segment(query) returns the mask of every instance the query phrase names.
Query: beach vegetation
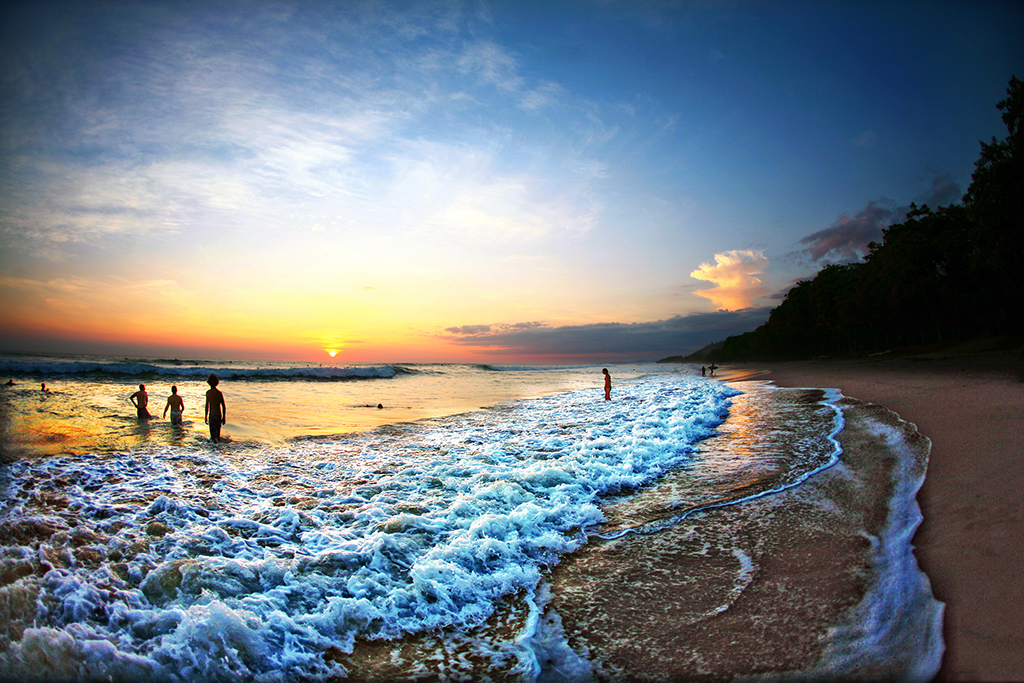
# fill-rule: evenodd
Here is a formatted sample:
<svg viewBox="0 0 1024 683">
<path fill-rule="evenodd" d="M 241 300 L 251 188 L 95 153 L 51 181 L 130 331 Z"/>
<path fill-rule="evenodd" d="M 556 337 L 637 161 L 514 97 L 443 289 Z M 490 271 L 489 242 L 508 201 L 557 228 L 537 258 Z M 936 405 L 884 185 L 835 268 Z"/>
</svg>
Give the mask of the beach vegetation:
<svg viewBox="0 0 1024 683">
<path fill-rule="evenodd" d="M 863 261 L 825 266 L 813 279 L 796 283 L 765 323 L 752 332 L 730 337 L 701 357 L 711 361 L 800 359 L 824 356 L 863 355 L 896 348 L 949 343 L 994 336 L 1020 337 L 1024 332 L 1024 318 L 1020 314 L 1024 288 L 1020 262 L 1024 254 L 1024 157 L 1021 125 L 1024 114 L 1024 82 L 1012 76 L 1005 99 L 997 104 L 1009 134 L 1002 140 L 983 141 L 971 183 L 961 203 L 935 208 L 912 205 L 905 219 L 884 229 L 881 243 L 872 242 Z"/>
</svg>

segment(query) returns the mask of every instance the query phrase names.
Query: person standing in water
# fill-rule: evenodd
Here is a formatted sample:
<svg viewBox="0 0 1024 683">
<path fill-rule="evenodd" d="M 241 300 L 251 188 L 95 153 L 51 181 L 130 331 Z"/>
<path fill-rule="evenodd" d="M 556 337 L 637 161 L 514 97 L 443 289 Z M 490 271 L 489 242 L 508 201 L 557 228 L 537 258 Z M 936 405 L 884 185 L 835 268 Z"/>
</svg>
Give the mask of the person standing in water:
<svg viewBox="0 0 1024 683">
<path fill-rule="evenodd" d="M 611 382 L 611 378 L 608 370 L 609 369 L 605 368 L 601 371 L 604 375 L 604 382 L 605 400 L 610 402 Z"/>
<path fill-rule="evenodd" d="M 130 396 L 129 401 L 136 407 L 138 418 L 144 420 L 149 419 L 152 417 L 148 410 L 148 395 L 143 384 L 139 384 L 139 390 Z"/>
<path fill-rule="evenodd" d="M 165 417 L 170 409 L 171 417 L 170 421 L 172 425 L 181 425 L 182 421 L 184 404 L 182 399 L 177 393 L 177 386 L 171 386 L 172 394 L 167 400 L 163 413 L 163 417 Z"/>
<path fill-rule="evenodd" d="M 209 424 L 211 441 L 216 444 L 219 443 L 221 426 L 226 423 L 226 405 L 223 394 L 217 387 L 219 383 L 218 377 L 214 374 L 210 374 L 207 381 L 211 387 L 206 394 L 206 401 L 204 413 L 204 419 Z"/>
</svg>

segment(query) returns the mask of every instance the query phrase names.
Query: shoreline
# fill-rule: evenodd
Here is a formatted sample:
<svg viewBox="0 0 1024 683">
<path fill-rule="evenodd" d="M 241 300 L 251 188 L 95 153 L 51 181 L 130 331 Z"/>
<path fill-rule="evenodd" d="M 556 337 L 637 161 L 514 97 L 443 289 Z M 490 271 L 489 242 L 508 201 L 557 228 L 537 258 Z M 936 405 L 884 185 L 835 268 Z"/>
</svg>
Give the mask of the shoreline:
<svg viewBox="0 0 1024 683">
<path fill-rule="evenodd" d="M 1024 561 L 1024 508 L 1020 504 L 1024 475 L 1024 363 L 1016 350 L 969 354 L 926 354 L 905 357 L 731 364 L 718 374 L 721 381 L 766 380 L 780 387 L 837 388 L 845 396 L 885 407 L 916 426 L 932 443 L 927 475 L 917 498 L 924 518 L 912 541 L 919 565 L 929 578 L 935 598 L 946 604 L 943 630 L 946 650 L 936 681 L 995 681 L 1024 680 L 1024 593 L 1017 574 Z"/>
<path fill-rule="evenodd" d="M 842 397 L 838 402 L 845 427 L 828 438 L 843 449 L 836 467 L 828 465 L 809 478 L 766 495 L 737 498 L 742 504 L 702 508 L 699 526 L 677 521 L 651 534 L 629 534 L 592 542 L 569 556 L 551 571 L 552 603 L 575 651 L 587 652 L 597 680 L 628 681 L 725 680 L 926 680 L 936 672 L 941 658 L 937 616 L 942 612 L 904 541 L 917 523 L 913 493 L 923 478 L 930 444 L 915 429 L 882 407 Z M 729 418 L 712 437 L 702 442 L 700 465 L 728 479 L 733 466 L 772 479 L 774 458 L 786 458 L 787 445 L 799 447 L 808 433 L 777 415 L 808 399 L 822 406 L 820 391 L 775 392 L 756 382 L 734 401 Z M 685 499 L 685 472 L 675 472 L 654 486 L 605 509 L 614 521 L 616 505 L 643 510 L 653 523 L 663 501 L 674 501 L 668 511 Z M 894 597 L 884 587 L 899 585 Z"/>
</svg>

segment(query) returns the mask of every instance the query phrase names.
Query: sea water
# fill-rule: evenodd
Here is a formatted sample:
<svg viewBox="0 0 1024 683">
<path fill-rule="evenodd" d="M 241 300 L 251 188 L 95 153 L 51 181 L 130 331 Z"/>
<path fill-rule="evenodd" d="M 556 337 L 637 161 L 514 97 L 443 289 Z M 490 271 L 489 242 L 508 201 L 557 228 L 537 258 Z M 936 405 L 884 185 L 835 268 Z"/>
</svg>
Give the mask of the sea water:
<svg viewBox="0 0 1024 683">
<path fill-rule="evenodd" d="M 782 534 L 820 533 L 807 517 L 780 522 L 789 511 L 810 505 L 820 517 L 851 518 L 850 507 L 820 489 L 827 477 L 846 476 L 838 437 L 846 423 L 839 393 L 782 391 L 761 383 L 723 384 L 686 365 L 612 365 L 613 401 L 605 402 L 599 366 L 357 365 L 13 356 L 0 359 L 0 370 L 16 382 L 2 390 L 3 447 L 9 462 L 0 468 L 0 669 L 17 680 L 252 681 L 441 679 L 446 680 L 623 680 L 639 674 L 625 596 L 643 606 L 643 590 L 657 595 L 653 639 L 640 650 L 657 672 L 659 648 L 680 660 L 679 634 L 691 633 L 691 677 L 731 671 L 699 651 L 721 636 L 694 626 L 726 624 L 738 614 L 785 614 L 753 599 L 785 552 L 764 540 Z M 868 538 L 847 553 L 857 561 L 842 600 L 808 590 L 792 600 L 820 603 L 821 625 L 806 637 L 807 661 L 787 668 L 735 667 L 734 674 L 793 675 L 884 670 L 898 677 L 927 678 L 939 665 L 938 608 L 909 552 L 921 467 L 898 471 L 879 528 L 858 520 L 827 524 L 832 539 Z M 138 420 L 126 398 L 142 383 L 150 390 L 150 412 L 159 416 L 171 382 L 186 401 L 185 425 Z M 204 378 L 218 373 L 227 404 L 227 443 L 210 444 L 202 419 Z M 889 430 L 886 449 L 899 451 L 901 432 Z M 880 624 L 880 610 L 904 625 Z"/>
</svg>

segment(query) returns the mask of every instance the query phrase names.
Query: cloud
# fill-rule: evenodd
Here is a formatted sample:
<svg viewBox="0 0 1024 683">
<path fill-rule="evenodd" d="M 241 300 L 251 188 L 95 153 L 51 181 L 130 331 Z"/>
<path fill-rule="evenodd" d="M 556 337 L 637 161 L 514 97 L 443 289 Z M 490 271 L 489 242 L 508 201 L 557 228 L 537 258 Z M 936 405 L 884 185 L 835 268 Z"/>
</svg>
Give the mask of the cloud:
<svg viewBox="0 0 1024 683">
<path fill-rule="evenodd" d="M 886 207 L 875 201 L 871 201 L 853 217 L 842 217 L 829 227 L 802 238 L 799 243 L 807 246 L 802 252 L 815 261 L 846 262 L 856 261 L 866 255 L 868 243 L 881 241 L 884 228 L 891 224 L 894 210 Z"/>
<path fill-rule="evenodd" d="M 488 325 L 470 325 L 446 328 L 445 332 L 446 332 L 452 335 L 462 335 L 467 336 L 484 335 L 489 334 L 492 330 L 492 325 Z"/>
<path fill-rule="evenodd" d="M 691 272 L 690 276 L 696 279 L 712 282 L 715 286 L 709 289 L 699 290 L 693 294 L 709 299 L 720 309 L 735 311 L 750 308 L 754 300 L 767 294 L 768 290 L 757 275 L 763 272 L 769 263 L 762 251 L 748 250 L 732 250 L 715 255 L 715 263 L 703 263 L 698 269 Z"/>
<path fill-rule="evenodd" d="M 340 10 L 301 8 L 289 13 L 259 2 L 222 18 L 217 12 L 199 21 L 187 11 L 164 13 L 143 5 L 127 10 L 138 30 L 119 37 L 126 45 L 115 52 L 82 37 L 85 27 L 71 29 L 45 52 L 30 51 L 17 79 L 8 74 L 11 116 L 5 126 L 8 139 L 21 141 L 16 155 L 0 149 L 0 173 L 9 192 L 0 219 L 8 228 L 0 246 L 17 247 L 54 260 L 71 258 L 83 245 L 106 245 L 123 235 L 224 240 L 232 233 L 271 238 L 312 229 L 326 230 L 341 216 L 371 230 L 409 231 L 479 242 L 537 241 L 562 232 L 576 237 L 590 230 L 604 214 L 595 185 L 607 181 L 610 168 L 595 155 L 594 132 L 618 131 L 611 113 L 524 69 L 516 52 L 480 36 L 479 17 L 446 3 L 377 12 L 375 2 Z M 558 120 L 554 137 L 510 134 L 514 130 L 531 131 L 546 115 Z M 81 42 L 73 74 L 64 61 L 39 57 L 69 51 Z M 34 112 L 59 112 L 40 118 Z"/>
<path fill-rule="evenodd" d="M 598 356 L 631 359 L 656 359 L 674 355 L 685 355 L 716 341 L 754 329 L 768 318 L 769 308 L 749 308 L 744 310 L 678 315 L 665 320 L 637 323 L 601 323 L 584 325 L 551 327 L 537 322 L 502 324 L 469 325 L 447 328 L 441 337 L 449 342 L 493 354 L 574 357 Z"/>
<path fill-rule="evenodd" d="M 952 174 L 947 172 L 937 175 L 932 181 L 929 190 L 914 200 L 917 205 L 927 205 L 932 208 L 936 208 L 958 202 L 962 199 L 962 192 L 958 184 L 953 178 Z"/>
<path fill-rule="evenodd" d="M 500 46 L 491 41 L 481 40 L 466 47 L 457 62 L 459 68 L 465 73 L 474 74 L 484 82 L 491 84 L 504 91 L 511 92 L 519 92 L 524 86 L 524 79 L 518 75 L 518 65 L 514 56 Z"/>
<path fill-rule="evenodd" d="M 852 142 L 855 146 L 862 147 L 867 147 L 874 146 L 877 141 L 877 136 L 874 132 L 869 130 L 860 135 L 852 140 Z"/>
<path fill-rule="evenodd" d="M 446 328 L 445 332 L 465 340 L 470 337 L 487 338 L 493 335 L 545 327 L 545 325 L 540 322 L 533 321 L 510 324 L 505 323 L 477 325 L 467 325 L 463 326 Z"/>
<path fill-rule="evenodd" d="M 859 260 L 866 254 L 869 242 L 882 242 L 884 229 L 893 224 L 904 221 L 911 206 L 897 206 L 890 200 L 882 198 L 869 203 L 852 217 L 841 217 L 829 227 L 802 238 L 798 243 L 807 246 L 796 253 L 815 262 L 836 263 L 847 263 Z M 926 205 L 935 208 L 958 201 L 962 195 L 959 187 L 949 172 L 934 176 L 928 190 L 915 198 L 914 203 L 920 206 Z"/>
<path fill-rule="evenodd" d="M 554 106 L 565 95 L 565 91 L 563 87 L 555 83 L 549 82 L 544 82 L 535 88 L 524 92 L 521 101 L 521 105 L 525 110 L 534 111 L 547 107 Z"/>
</svg>

